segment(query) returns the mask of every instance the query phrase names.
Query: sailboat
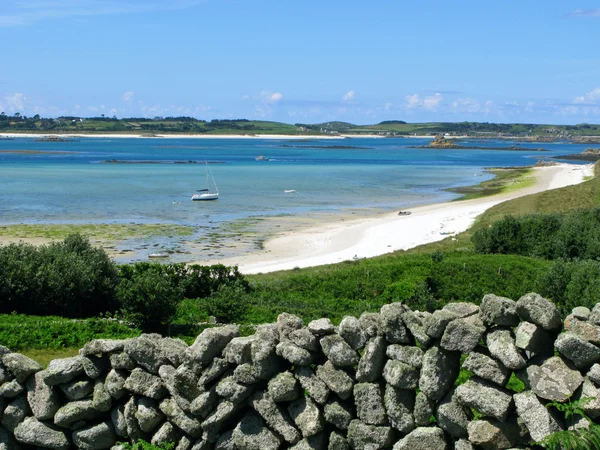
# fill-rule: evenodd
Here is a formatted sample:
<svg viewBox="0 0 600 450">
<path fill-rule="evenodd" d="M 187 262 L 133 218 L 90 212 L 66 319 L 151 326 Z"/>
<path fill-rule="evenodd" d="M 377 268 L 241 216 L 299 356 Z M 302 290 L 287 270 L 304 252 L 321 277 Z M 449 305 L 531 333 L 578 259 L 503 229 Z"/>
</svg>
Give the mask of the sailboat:
<svg viewBox="0 0 600 450">
<path fill-rule="evenodd" d="M 206 165 L 206 188 L 197 190 L 192 196 L 191 199 L 193 201 L 199 201 L 216 200 L 219 198 L 219 194 L 217 186 L 208 165 L 208 161 L 205 161 Z M 209 180 L 211 180 L 215 190 L 214 192 L 210 192 L 210 184 Z"/>
</svg>

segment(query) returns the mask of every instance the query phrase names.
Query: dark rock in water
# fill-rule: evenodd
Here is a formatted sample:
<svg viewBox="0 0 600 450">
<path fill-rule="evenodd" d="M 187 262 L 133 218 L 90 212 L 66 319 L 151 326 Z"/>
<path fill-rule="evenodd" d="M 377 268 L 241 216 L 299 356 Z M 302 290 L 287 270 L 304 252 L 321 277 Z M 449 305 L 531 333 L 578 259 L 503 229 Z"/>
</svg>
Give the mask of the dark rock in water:
<svg viewBox="0 0 600 450">
<path fill-rule="evenodd" d="M 555 159 L 566 160 L 575 160 L 595 162 L 600 160 L 600 148 L 587 148 L 582 152 L 577 154 L 573 154 L 558 156 L 551 157 Z"/>
</svg>

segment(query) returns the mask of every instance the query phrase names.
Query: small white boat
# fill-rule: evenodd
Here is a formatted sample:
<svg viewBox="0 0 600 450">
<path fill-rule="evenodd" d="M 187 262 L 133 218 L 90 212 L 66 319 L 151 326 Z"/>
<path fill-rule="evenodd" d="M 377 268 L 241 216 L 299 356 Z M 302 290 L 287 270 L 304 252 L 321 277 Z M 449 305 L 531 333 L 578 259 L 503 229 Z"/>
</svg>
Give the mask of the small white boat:
<svg viewBox="0 0 600 450">
<path fill-rule="evenodd" d="M 291 190 L 284 190 L 284 193 L 294 193 L 297 191 L 293 189 L 289 189 Z"/>
<path fill-rule="evenodd" d="M 216 200 L 219 198 L 219 194 L 218 189 L 208 165 L 208 163 L 206 160 L 206 188 L 197 190 L 192 196 L 191 199 L 193 201 L 201 201 Z M 214 186 L 215 191 L 211 193 L 209 187 L 211 179 Z"/>
<path fill-rule="evenodd" d="M 170 254 L 166 253 L 152 253 L 148 255 L 148 258 L 151 259 L 168 258 Z"/>
</svg>

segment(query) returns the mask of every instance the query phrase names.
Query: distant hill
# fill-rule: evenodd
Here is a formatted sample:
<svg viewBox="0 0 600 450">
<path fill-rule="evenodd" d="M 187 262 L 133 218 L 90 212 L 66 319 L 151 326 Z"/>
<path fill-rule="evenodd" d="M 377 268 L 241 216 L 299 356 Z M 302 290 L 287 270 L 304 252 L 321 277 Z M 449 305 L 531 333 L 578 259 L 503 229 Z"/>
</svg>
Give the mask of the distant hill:
<svg viewBox="0 0 600 450">
<path fill-rule="evenodd" d="M 371 125 L 360 125 L 339 121 L 333 121 L 315 124 L 288 124 L 279 122 L 242 119 L 216 119 L 208 121 L 189 117 L 122 118 L 112 117 L 92 117 L 88 118 L 72 116 L 53 118 L 43 118 L 38 115 L 28 117 L 17 113 L 13 115 L 0 114 L 0 132 L 84 134 L 105 133 L 129 133 L 135 135 L 174 134 L 239 135 L 273 134 L 296 135 L 326 135 L 337 134 L 354 135 L 375 134 L 392 137 L 417 135 L 434 136 L 440 134 L 444 135 L 498 138 L 506 137 L 540 141 L 562 139 L 581 140 L 582 143 L 596 143 L 600 134 L 600 125 L 589 124 L 567 125 L 521 124 L 510 124 L 479 122 L 449 122 L 409 123 L 399 120 L 389 120 Z M 581 136 L 591 136 L 587 140 Z"/>
</svg>

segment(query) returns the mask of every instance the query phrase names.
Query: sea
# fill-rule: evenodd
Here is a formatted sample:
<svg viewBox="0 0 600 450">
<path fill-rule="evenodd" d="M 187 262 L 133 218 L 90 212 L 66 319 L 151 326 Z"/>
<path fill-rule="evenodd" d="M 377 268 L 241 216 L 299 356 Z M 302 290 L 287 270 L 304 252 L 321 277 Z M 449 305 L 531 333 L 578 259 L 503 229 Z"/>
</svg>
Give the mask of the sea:
<svg viewBox="0 0 600 450">
<path fill-rule="evenodd" d="M 333 216 L 354 211 L 385 212 L 456 199 L 457 195 L 443 189 L 476 184 L 491 177 L 484 168 L 532 165 L 541 159 L 582 152 L 588 146 L 561 142 L 527 143 L 502 140 L 461 140 L 460 145 L 493 148 L 514 146 L 517 150 L 442 150 L 411 148 L 430 143 L 429 139 L 407 138 L 294 139 L 156 138 L 74 138 L 66 142 L 39 142 L 32 138 L 0 139 L 0 225 L 19 224 L 172 224 L 192 226 L 196 231 L 193 239 L 198 242 L 221 227 L 257 218 Z M 192 202 L 191 194 L 206 187 L 207 163 L 215 184 L 221 194 L 218 201 Z M 121 262 L 147 258 L 147 253 L 161 246 L 176 245 L 166 238 L 158 245 L 144 246 L 145 251 L 131 252 L 120 257 Z M 189 256 L 182 252 L 171 257 L 172 261 L 185 261 Z"/>
</svg>

